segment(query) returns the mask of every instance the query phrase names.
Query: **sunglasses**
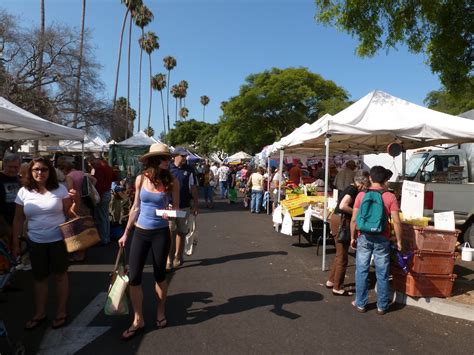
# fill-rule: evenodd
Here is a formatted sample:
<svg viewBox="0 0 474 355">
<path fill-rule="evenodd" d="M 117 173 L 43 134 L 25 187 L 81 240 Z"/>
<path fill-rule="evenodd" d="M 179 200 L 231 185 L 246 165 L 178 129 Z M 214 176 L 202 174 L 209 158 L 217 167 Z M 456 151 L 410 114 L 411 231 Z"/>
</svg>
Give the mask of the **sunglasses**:
<svg viewBox="0 0 474 355">
<path fill-rule="evenodd" d="M 158 159 L 161 161 L 168 161 L 172 158 L 169 156 L 157 156 L 157 160 Z"/>
<path fill-rule="evenodd" d="M 31 172 L 38 173 L 40 172 L 43 173 L 49 172 L 49 168 L 35 168 L 31 170 L 33 171 Z"/>
</svg>

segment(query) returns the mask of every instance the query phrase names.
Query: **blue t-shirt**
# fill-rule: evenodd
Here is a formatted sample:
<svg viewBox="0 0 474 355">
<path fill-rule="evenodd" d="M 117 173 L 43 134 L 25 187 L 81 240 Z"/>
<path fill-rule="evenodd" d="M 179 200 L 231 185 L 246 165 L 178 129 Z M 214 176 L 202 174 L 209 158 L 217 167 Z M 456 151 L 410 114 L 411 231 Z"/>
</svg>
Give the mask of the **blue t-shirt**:
<svg viewBox="0 0 474 355">
<path fill-rule="evenodd" d="M 183 165 L 179 167 L 175 166 L 173 162 L 170 165 L 170 171 L 175 178 L 179 181 L 180 189 L 180 199 L 179 208 L 185 208 L 190 207 L 192 198 L 191 190 L 191 186 L 196 185 L 195 176 L 193 173 L 193 169 L 187 165 Z"/>
</svg>

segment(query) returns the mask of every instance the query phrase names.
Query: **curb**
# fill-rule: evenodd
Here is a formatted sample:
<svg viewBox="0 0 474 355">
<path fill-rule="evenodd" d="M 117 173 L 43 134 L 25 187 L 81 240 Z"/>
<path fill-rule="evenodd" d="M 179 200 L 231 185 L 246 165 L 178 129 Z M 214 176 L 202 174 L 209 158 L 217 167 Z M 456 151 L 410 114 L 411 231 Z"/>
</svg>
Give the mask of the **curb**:
<svg viewBox="0 0 474 355">
<path fill-rule="evenodd" d="M 474 321 L 474 305 L 463 304 L 450 302 L 451 301 L 441 298 L 437 298 L 433 297 L 427 298 L 421 298 L 411 297 L 399 292 L 396 292 L 396 298 L 395 302 L 406 305 L 421 308 L 430 312 L 442 315 L 461 319 L 470 321 Z"/>
</svg>

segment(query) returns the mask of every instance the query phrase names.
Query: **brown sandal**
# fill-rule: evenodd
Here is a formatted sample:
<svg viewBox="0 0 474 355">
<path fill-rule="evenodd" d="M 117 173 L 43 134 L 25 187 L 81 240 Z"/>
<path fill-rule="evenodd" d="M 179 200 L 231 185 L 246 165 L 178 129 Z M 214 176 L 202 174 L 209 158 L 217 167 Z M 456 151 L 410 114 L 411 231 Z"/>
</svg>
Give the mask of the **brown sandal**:
<svg viewBox="0 0 474 355">
<path fill-rule="evenodd" d="M 58 317 L 53 320 L 52 327 L 53 329 L 57 329 L 62 327 L 66 325 L 67 321 L 67 315 L 63 315 L 65 316 Z"/>
<path fill-rule="evenodd" d="M 47 318 L 47 316 L 46 315 L 41 318 L 33 318 L 29 320 L 26 324 L 24 328 L 27 330 L 32 330 L 40 326 Z"/>
<path fill-rule="evenodd" d="M 162 329 L 167 327 L 168 323 L 167 324 L 167 320 L 168 319 L 164 318 L 160 320 L 157 319 L 156 323 L 156 327 L 159 329 Z"/>
</svg>

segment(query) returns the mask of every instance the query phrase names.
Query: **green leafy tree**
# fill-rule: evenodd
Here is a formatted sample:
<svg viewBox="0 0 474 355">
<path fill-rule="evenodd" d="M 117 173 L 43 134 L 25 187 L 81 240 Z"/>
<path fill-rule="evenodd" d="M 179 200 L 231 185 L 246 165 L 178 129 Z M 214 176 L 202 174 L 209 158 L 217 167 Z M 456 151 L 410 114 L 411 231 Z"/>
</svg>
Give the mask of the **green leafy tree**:
<svg viewBox="0 0 474 355">
<path fill-rule="evenodd" d="M 243 150 L 250 153 L 256 153 L 264 146 L 273 142 L 290 133 L 297 127 L 305 123 L 312 123 L 325 113 L 329 102 L 342 102 L 341 105 L 347 101 L 348 93 L 331 81 L 323 79 L 320 75 L 312 73 L 305 68 L 292 68 L 282 69 L 274 68 L 258 74 L 253 74 L 247 77 L 245 84 L 241 86 L 239 94 L 221 105 L 223 113 L 220 120 L 220 128 L 217 137 L 217 143 L 220 148 L 229 151 Z"/>
<path fill-rule="evenodd" d="M 148 126 L 145 130 L 144 132 L 150 137 L 154 136 L 155 131 L 154 130 L 151 126 Z"/>
<path fill-rule="evenodd" d="M 199 133 L 196 139 L 195 147 L 198 153 L 207 156 L 211 153 L 219 150 L 217 143 L 216 137 L 219 131 L 219 124 L 210 124 L 206 123 L 206 125 Z"/>
<path fill-rule="evenodd" d="M 424 1 L 402 0 L 395 1 L 377 0 L 316 0 L 317 11 L 316 20 L 325 24 L 335 25 L 339 29 L 345 31 L 358 38 L 360 42 L 356 53 L 361 56 L 372 56 L 381 49 L 396 48 L 397 44 L 406 44 L 411 52 L 416 53 L 425 52 L 432 71 L 439 74 L 441 82 L 451 91 L 460 91 L 464 85 L 468 82 L 472 68 L 472 35 L 474 31 L 474 7 L 471 0 L 436 0 Z"/>
<path fill-rule="evenodd" d="M 196 146 L 197 138 L 202 130 L 208 125 L 204 123 L 193 119 L 191 119 L 187 121 L 178 121 L 175 128 L 170 130 L 166 136 L 166 140 L 169 144 L 177 146 Z"/>
<path fill-rule="evenodd" d="M 442 112 L 455 115 L 474 109 L 474 90 L 468 90 L 474 86 L 474 78 L 470 78 L 471 83 L 466 85 L 466 88 L 459 93 L 452 93 L 444 88 L 437 91 L 432 91 L 428 93 L 426 99 L 425 97 L 424 103 L 430 108 Z"/>
<path fill-rule="evenodd" d="M 130 107 L 126 98 L 124 97 L 119 97 L 116 103 L 115 107 L 116 121 L 113 126 L 112 133 L 112 138 L 117 141 L 121 141 L 125 139 L 132 134 L 133 128 L 133 120 L 135 120 L 137 116 L 136 111 Z"/>
</svg>

